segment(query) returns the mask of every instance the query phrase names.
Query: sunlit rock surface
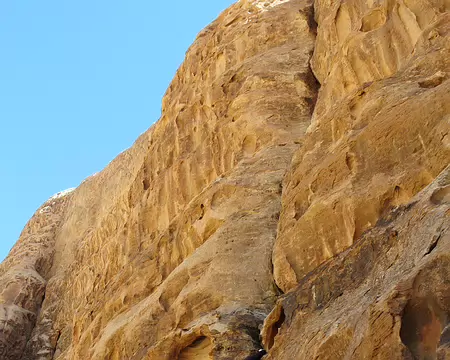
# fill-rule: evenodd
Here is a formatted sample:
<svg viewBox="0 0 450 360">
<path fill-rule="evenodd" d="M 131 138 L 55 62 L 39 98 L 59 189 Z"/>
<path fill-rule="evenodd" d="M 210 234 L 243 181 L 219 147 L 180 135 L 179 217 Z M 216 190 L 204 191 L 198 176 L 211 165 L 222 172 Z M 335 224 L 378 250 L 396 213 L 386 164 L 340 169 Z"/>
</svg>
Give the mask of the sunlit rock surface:
<svg viewBox="0 0 450 360">
<path fill-rule="evenodd" d="M 43 205 L 30 220 L 7 259 L 0 266 L 0 359 L 259 359 L 267 351 L 266 359 L 450 359 L 450 247 L 449 238 L 450 160 L 449 2 L 414 0 L 368 1 L 240 0 L 198 35 L 165 95 L 161 119 L 98 174 L 85 180 L 76 190 L 58 194 Z"/>
</svg>

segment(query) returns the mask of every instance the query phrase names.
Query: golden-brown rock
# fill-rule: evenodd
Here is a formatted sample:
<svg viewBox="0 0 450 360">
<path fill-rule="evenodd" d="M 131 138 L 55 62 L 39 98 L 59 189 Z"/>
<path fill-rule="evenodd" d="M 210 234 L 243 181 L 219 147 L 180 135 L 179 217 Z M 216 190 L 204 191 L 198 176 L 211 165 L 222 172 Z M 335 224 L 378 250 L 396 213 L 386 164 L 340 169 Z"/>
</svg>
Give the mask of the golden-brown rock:
<svg viewBox="0 0 450 360">
<path fill-rule="evenodd" d="M 438 178 L 409 202 L 386 213 L 376 226 L 364 234 L 358 242 L 345 251 L 320 266 L 303 279 L 295 290 L 279 300 L 276 308 L 264 326 L 265 346 L 270 349 L 268 359 L 346 359 L 350 360 L 371 359 L 447 359 L 449 346 L 448 325 L 450 310 L 450 287 L 449 283 L 450 269 L 450 211 L 450 166 Z"/>
<path fill-rule="evenodd" d="M 312 2 L 292 1 L 278 6 L 276 11 L 268 11 L 259 3 L 241 2 L 222 14 L 218 20 L 202 32 L 187 54 L 186 59 L 164 97 L 162 118 L 129 150 L 119 156 L 102 172 L 86 181 L 72 194 L 57 232 L 52 240 L 54 253 L 44 301 L 32 335 L 25 349 L 15 345 L 18 354 L 24 350 L 23 358 L 96 359 L 136 359 L 140 358 L 169 359 L 211 355 L 218 359 L 238 358 L 250 355 L 259 349 L 259 327 L 275 302 L 278 293 L 272 277 L 271 257 L 281 205 L 281 182 L 296 148 L 310 122 L 310 117 L 317 92 L 317 84 L 309 66 L 315 35 L 311 22 L 313 14 Z M 8 351 L 9 358 L 20 358 Z"/>
<path fill-rule="evenodd" d="M 330 0 L 240 0 L 198 35 L 165 95 L 161 119 L 97 175 L 88 178 L 75 190 L 51 199 L 33 216 L 8 258 L 0 266 L 0 357 L 6 359 L 233 359 L 260 358 L 262 345 L 268 352 L 267 359 L 444 359 L 449 349 L 448 321 L 450 317 L 448 259 L 449 177 L 447 167 L 450 159 L 449 2 L 434 0 L 344 1 Z"/>
<path fill-rule="evenodd" d="M 323 83 L 311 125 L 303 145 L 295 154 L 292 166 L 285 182 L 283 196 L 283 209 L 280 220 L 278 237 L 274 251 L 274 273 L 277 284 L 284 291 L 290 290 L 309 272 L 323 262 L 346 249 L 377 223 L 378 219 L 395 207 L 406 203 L 437 176 L 450 161 L 450 145 L 447 138 L 450 127 L 450 82 L 446 81 L 446 74 L 450 72 L 449 12 L 444 12 L 445 6 L 425 5 L 419 1 L 424 13 L 424 29 L 410 47 L 408 40 L 401 43 L 410 50 L 401 54 L 396 51 L 400 46 L 385 36 L 385 31 L 402 32 L 409 28 L 405 25 L 396 25 L 397 13 L 404 5 L 383 2 L 377 6 L 376 13 L 386 13 L 387 21 L 376 30 L 363 34 L 352 25 L 344 43 L 330 41 L 337 25 L 329 24 L 336 11 L 320 2 L 316 3 L 316 16 L 319 23 L 317 41 L 313 61 L 315 73 Z M 382 65 L 370 51 L 379 52 L 380 42 L 388 41 L 392 54 L 399 62 L 396 74 L 372 74 L 365 71 L 366 77 L 347 90 L 342 88 L 344 71 L 338 69 L 344 65 L 350 53 L 346 46 L 360 46 L 352 59 L 368 67 L 372 61 Z M 353 23 L 359 24 L 367 6 L 363 1 L 355 1 L 354 7 L 350 7 L 350 2 L 343 3 L 339 9 L 352 10 Z M 327 65 L 327 54 L 320 51 L 323 46 L 340 56 L 340 61 L 331 61 L 335 68 L 323 72 L 316 64 Z M 420 6 L 411 0 L 411 10 Z M 345 11 L 337 11 L 336 21 Z M 340 97 L 333 98 L 333 91 Z"/>
</svg>

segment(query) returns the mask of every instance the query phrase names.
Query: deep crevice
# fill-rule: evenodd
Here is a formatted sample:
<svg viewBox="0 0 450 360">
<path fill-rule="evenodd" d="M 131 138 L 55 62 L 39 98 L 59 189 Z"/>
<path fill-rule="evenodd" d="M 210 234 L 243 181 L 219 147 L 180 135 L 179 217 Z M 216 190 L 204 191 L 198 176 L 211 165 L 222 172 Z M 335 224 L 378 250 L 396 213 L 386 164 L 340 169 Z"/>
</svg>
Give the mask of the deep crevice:
<svg viewBox="0 0 450 360">
<path fill-rule="evenodd" d="M 258 353 L 251 355 L 245 358 L 244 360 L 259 360 L 263 358 L 263 356 L 267 354 L 265 350 L 261 349 L 258 352 Z"/>
<path fill-rule="evenodd" d="M 278 334 L 281 328 L 286 319 L 285 312 L 284 314 L 284 310 L 281 306 L 280 313 L 278 320 L 269 328 L 268 333 L 267 342 L 267 346 L 269 350 L 273 347 L 275 340 L 275 338 Z"/>
<path fill-rule="evenodd" d="M 425 256 L 429 255 L 437 246 L 439 241 L 441 237 L 441 234 L 434 236 L 432 241 L 428 248 L 427 252 L 423 255 Z"/>
<path fill-rule="evenodd" d="M 311 118 L 310 119 L 311 123 L 316 106 L 321 85 L 313 70 L 311 63 L 317 42 L 317 32 L 318 24 L 315 19 L 314 3 L 304 10 L 299 10 L 299 12 L 305 15 L 310 32 L 315 37 L 313 48 L 309 55 L 310 57 L 308 61 L 308 71 L 304 74 L 299 72 L 296 76 L 301 80 L 310 85 L 313 96 L 303 98 L 309 108 Z M 283 289 L 279 288 L 273 275 L 274 273 L 274 265 L 271 257 L 271 269 L 274 286 L 278 296 L 282 295 L 284 294 Z M 283 196 L 283 190 L 287 187 L 283 186 L 285 178 L 281 182 L 280 202 Z M 294 216 L 297 221 L 304 212 L 300 214 L 296 209 Z M 300 149 L 301 143 L 302 142 L 298 141 L 293 142 L 298 144 Z M 275 238 L 278 239 L 278 226 Z M 285 177 L 291 168 L 289 165 Z M 272 249 L 272 255 L 273 253 L 273 247 Z"/>
</svg>

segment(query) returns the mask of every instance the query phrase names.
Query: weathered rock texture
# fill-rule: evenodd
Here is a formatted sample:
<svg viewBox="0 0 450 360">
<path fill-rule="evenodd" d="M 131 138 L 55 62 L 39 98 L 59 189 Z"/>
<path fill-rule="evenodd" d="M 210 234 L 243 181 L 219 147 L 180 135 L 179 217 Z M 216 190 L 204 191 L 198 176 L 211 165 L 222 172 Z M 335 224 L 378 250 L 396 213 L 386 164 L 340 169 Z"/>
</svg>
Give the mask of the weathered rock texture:
<svg viewBox="0 0 450 360">
<path fill-rule="evenodd" d="M 165 95 L 161 119 L 98 175 L 89 178 L 74 191 L 48 200 L 31 219 L 8 258 L 0 266 L 0 357 L 4 359 L 244 359 L 256 356 L 263 345 L 271 359 L 450 359 L 450 239 L 448 235 L 450 191 L 450 85 L 449 2 L 434 0 L 264 1 L 240 0 L 199 35 Z"/>
</svg>

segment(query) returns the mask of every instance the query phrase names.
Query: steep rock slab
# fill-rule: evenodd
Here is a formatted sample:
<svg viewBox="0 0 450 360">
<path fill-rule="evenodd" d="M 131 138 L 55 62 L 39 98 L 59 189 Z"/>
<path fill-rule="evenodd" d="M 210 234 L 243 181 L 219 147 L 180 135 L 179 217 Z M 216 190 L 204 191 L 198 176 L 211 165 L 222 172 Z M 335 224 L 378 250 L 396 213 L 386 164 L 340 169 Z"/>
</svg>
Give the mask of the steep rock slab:
<svg viewBox="0 0 450 360">
<path fill-rule="evenodd" d="M 283 206 L 273 258 L 275 279 L 279 287 L 285 292 L 293 289 L 304 276 L 328 259 L 348 248 L 392 208 L 406 203 L 438 175 L 450 160 L 448 133 L 450 129 L 450 104 L 449 99 L 450 83 L 447 79 L 450 72 L 449 13 L 445 4 L 409 1 L 409 6 L 416 11 L 422 30 L 412 38 L 407 25 L 398 18 L 406 5 L 402 2 L 388 1 L 370 5 L 363 1 L 325 3 L 318 0 L 315 5 L 319 26 L 313 61 L 313 68 L 322 85 L 310 128 L 303 145 L 295 155 L 293 163 L 284 185 Z M 364 70 L 365 78 L 348 77 L 343 70 L 350 58 L 370 69 L 373 62 L 381 66 L 380 54 L 391 55 L 397 61 L 390 72 Z M 365 21 L 373 21 L 377 13 L 384 14 L 376 29 L 365 32 L 358 27 Z M 348 18 L 345 23 L 349 27 L 344 40 L 337 36 L 344 12 Z M 379 53 L 380 44 L 387 41 L 389 53 Z M 342 88 L 343 83 L 352 79 L 352 86 Z M 386 34 L 396 35 L 400 44 Z"/>
<path fill-rule="evenodd" d="M 73 193 L 55 237 L 45 298 L 36 324 L 22 359 L 169 359 L 188 357 L 197 354 L 221 359 L 246 357 L 259 349 L 258 328 L 276 300 L 277 292 L 271 273 L 271 253 L 281 206 L 281 182 L 292 157 L 308 126 L 318 86 L 309 67 L 315 36 L 312 4 L 304 1 L 274 2 L 270 5 L 252 1 L 242 1 L 223 13 L 217 21 L 200 33 L 164 97 L 162 118 L 150 130 L 141 136 L 133 147 L 120 155 L 101 173 L 88 179 Z M 7 359 L 18 359 L 18 354 L 7 352 Z"/>
</svg>

